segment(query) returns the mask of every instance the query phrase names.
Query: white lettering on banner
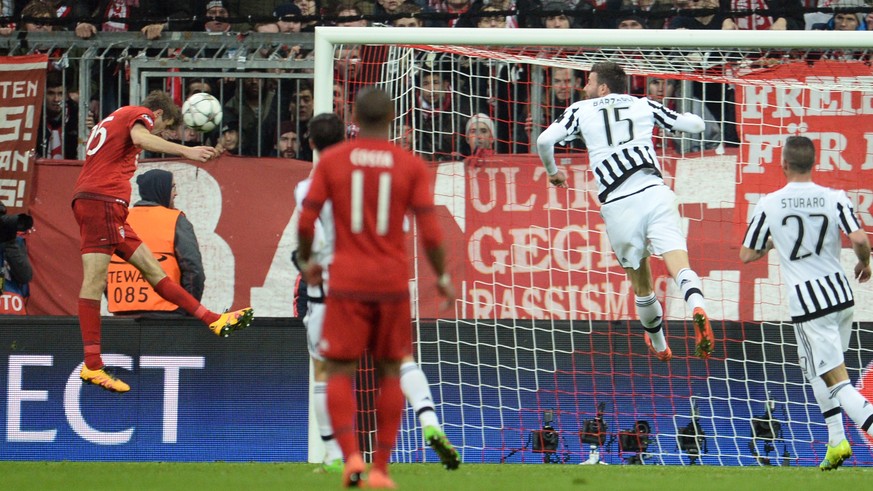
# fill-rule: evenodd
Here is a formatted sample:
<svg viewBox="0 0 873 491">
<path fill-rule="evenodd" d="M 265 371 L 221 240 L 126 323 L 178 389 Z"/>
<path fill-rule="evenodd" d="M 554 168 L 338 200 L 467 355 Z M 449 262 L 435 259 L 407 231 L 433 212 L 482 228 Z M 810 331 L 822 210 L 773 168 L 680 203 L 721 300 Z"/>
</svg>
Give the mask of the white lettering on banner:
<svg viewBox="0 0 873 491">
<path fill-rule="evenodd" d="M 13 312 L 24 314 L 24 301 L 22 297 L 18 295 L 2 294 L 4 295 L 0 295 L 0 312 L 8 313 Z"/>
<path fill-rule="evenodd" d="M 859 90 L 866 83 L 870 83 L 871 76 L 829 78 L 825 77 L 805 77 L 805 83 L 815 85 L 811 88 L 803 88 L 790 84 L 766 86 L 748 85 L 743 87 L 744 104 L 742 106 L 742 117 L 745 121 L 769 118 L 791 118 L 812 116 L 845 117 L 873 114 L 873 95 Z M 830 86 L 838 86 L 842 89 L 836 93 L 826 88 Z M 858 87 L 854 92 L 851 87 Z"/>
<path fill-rule="evenodd" d="M 869 170 L 873 169 L 873 133 L 864 133 L 863 137 L 864 137 L 866 143 L 865 160 L 862 164 L 860 170 Z"/>
<path fill-rule="evenodd" d="M 512 238 L 512 243 L 506 244 L 501 228 L 484 226 L 472 232 L 469 237 L 467 250 L 469 263 L 481 274 L 505 274 L 511 270 L 512 274 L 539 272 L 546 272 L 554 267 L 564 271 L 589 270 L 593 267 L 600 269 L 619 266 L 617 260 L 613 257 L 603 224 L 595 224 L 596 232 L 586 227 L 578 225 L 570 225 L 549 231 L 541 227 L 515 228 L 506 230 Z M 593 257 L 600 251 L 606 251 L 595 265 Z M 597 245 L 593 245 L 590 236 L 592 232 L 597 234 Z M 486 259 L 483 246 L 489 253 Z M 570 244 L 577 245 L 572 249 Z"/>
<path fill-rule="evenodd" d="M 13 106 L 9 107 L 0 107 L 0 143 L 11 141 L 16 141 L 20 139 L 22 118 L 19 116 L 24 114 L 24 106 Z"/>
<path fill-rule="evenodd" d="M 0 95 L 3 99 L 16 98 L 29 98 L 37 97 L 38 93 L 38 85 L 36 82 L 28 81 L 2 81 L 0 84 Z"/>
<path fill-rule="evenodd" d="M 117 445 L 129 442 L 134 432 L 134 427 L 130 427 L 120 431 L 111 432 L 97 430 L 88 424 L 81 410 L 80 397 L 83 386 L 79 374 L 84 363 L 79 363 L 69 376 L 64 393 L 64 410 L 68 423 L 73 431 L 86 441 L 100 445 Z M 102 354 L 103 361 L 108 365 L 132 371 L 133 365 L 132 358 L 126 355 L 114 354 Z"/>
<path fill-rule="evenodd" d="M 473 318 L 555 319 L 562 320 L 579 318 L 579 313 L 584 311 L 586 320 L 604 320 L 629 317 L 628 297 L 631 287 L 629 280 L 624 278 L 619 281 L 587 284 L 580 287 L 575 285 L 553 285 L 547 288 L 525 287 L 500 287 L 474 288 L 469 289 L 467 294 L 472 310 Z"/>
<path fill-rule="evenodd" d="M 845 135 L 835 132 L 805 132 L 804 136 L 808 137 L 815 143 L 819 153 L 817 159 L 818 165 L 816 170 L 821 172 L 836 171 L 853 171 L 853 164 L 846 161 L 842 156 L 848 145 L 848 140 Z M 780 148 L 791 134 L 769 134 L 763 135 L 745 134 L 744 138 L 748 144 L 748 161 L 742 167 L 742 173 L 764 173 L 763 164 L 779 164 L 774 158 L 774 149 Z M 873 140 L 867 139 L 868 148 L 873 144 Z M 869 151 L 866 158 L 870 160 Z"/>
<path fill-rule="evenodd" d="M 141 368 L 159 368 L 164 370 L 163 422 L 162 431 L 162 443 L 177 443 L 179 385 L 180 387 L 180 370 L 184 368 L 191 369 L 203 369 L 205 365 L 205 358 L 201 356 L 188 357 L 166 356 L 141 356 L 140 361 Z"/>
<path fill-rule="evenodd" d="M 27 401 L 36 402 L 43 402 L 48 400 L 48 390 L 24 390 L 23 385 L 23 367 L 28 366 L 35 366 L 52 367 L 54 358 L 50 355 L 9 355 L 8 367 L 7 404 L 6 442 L 51 442 L 55 440 L 57 429 L 28 431 L 21 429 L 22 415 L 22 403 Z"/>
<path fill-rule="evenodd" d="M 873 203 L 873 190 L 869 189 L 856 189 L 852 190 L 847 190 L 846 193 L 855 205 L 855 211 L 859 217 L 862 225 L 868 227 L 873 226 Z"/>
<path fill-rule="evenodd" d="M 0 151 L 0 170 L 15 172 L 28 172 L 30 159 L 31 156 L 29 152 L 22 152 L 11 150 L 7 151 Z"/>
<path fill-rule="evenodd" d="M 470 202 L 476 212 L 483 213 L 492 212 L 500 199 L 504 200 L 500 209 L 505 212 L 527 212 L 532 210 L 537 202 L 538 194 L 547 183 L 545 179 L 546 171 L 543 166 L 538 166 L 533 172 L 533 178 L 530 182 L 526 181 L 520 186 L 525 189 L 534 189 L 538 192 L 529 192 L 521 203 L 517 175 L 522 171 L 521 167 L 503 167 L 473 168 L 468 170 L 470 187 Z M 566 192 L 570 197 L 570 205 L 564 205 L 558 196 L 558 188 L 551 186 L 546 187 L 547 199 L 543 201 L 542 209 L 558 210 L 569 208 L 576 210 L 588 209 L 591 200 L 597 201 L 597 187 L 595 182 L 588 178 L 591 174 L 588 167 L 583 165 L 570 165 L 565 168 L 568 173 L 568 191 L 561 190 L 562 194 Z M 478 173 L 484 173 L 487 178 L 487 196 L 481 185 Z M 498 195 L 498 181 L 501 174 L 503 178 L 505 196 Z"/>
<path fill-rule="evenodd" d="M 23 198 L 27 182 L 22 179 L 0 179 L 0 201 L 8 206 L 19 207 L 23 206 Z"/>
<path fill-rule="evenodd" d="M 49 429 L 37 431 L 26 431 L 21 428 L 22 416 L 22 401 L 43 402 L 48 401 L 48 390 L 24 390 L 23 385 L 23 367 L 28 366 L 53 366 L 53 357 L 49 355 L 10 355 L 8 363 L 9 382 L 7 386 L 7 429 L 6 440 L 10 442 L 54 442 L 57 429 Z M 162 443 L 176 443 L 177 439 L 178 406 L 180 383 L 179 371 L 184 368 L 202 369 L 205 365 L 205 357 L 143 356 L 139 360 L 141 368 L 159 368 L 165 371 L 162 419 L 163 423 Z M 134 427 L 112 432 L 98 430 L 89 425 L 82 412 L 80 398 L 83 385 L 79 376 L 83 364 L 78 364 L 69 376 L 65 387 L 63 403 L 65 416 L 72 430 L 86 441 L 99 445 L 115 445 L 128 443 L 133 435 Z M 129 370 L 133 368 L 132 357 L 118 354 L 105 354 L 101 356 L 107 364 Z"/>
</svg>

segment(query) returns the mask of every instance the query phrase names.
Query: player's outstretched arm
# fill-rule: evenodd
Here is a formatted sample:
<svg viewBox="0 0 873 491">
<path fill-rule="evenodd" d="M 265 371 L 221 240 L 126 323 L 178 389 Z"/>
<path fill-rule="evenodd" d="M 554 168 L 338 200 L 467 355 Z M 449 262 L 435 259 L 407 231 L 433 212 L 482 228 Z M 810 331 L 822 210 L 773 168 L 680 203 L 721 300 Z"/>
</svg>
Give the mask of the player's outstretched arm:
<svg viewBox="0 0 873 491">
<path fill-rule="evenodd" d="M 554 157 L 554 145 L 564 140 L 567 136 L 566 128 L 559 124 L 551 124 L 537 139 L 537 152 L 548 174 L 550 183 L 558 187 L 567 187 L 565 174 L 557 167 Z"/>
<path fill-rule="evenodd" d="M 142 149 L 158 153 L 162 153 L 180 156 L 194 161 L 205 162 L 219 155 L 213 147 L 206 146 L 188 147 L 168 141 L 158 136 L 153 134 L 143 125 L 139 124 L 135 124 L 130 133 L 133 143 Z"/>
<path fill-rule="evenodd" d="M 852 245 L 858 261 L 854 269 L 854 275 L 857 280 L 862 283 L 868 281 L 871 277 L 871 269 L 870 264 L 871 250 L 866 231 L 861 228 L 849 234 Z"/>
</svg>

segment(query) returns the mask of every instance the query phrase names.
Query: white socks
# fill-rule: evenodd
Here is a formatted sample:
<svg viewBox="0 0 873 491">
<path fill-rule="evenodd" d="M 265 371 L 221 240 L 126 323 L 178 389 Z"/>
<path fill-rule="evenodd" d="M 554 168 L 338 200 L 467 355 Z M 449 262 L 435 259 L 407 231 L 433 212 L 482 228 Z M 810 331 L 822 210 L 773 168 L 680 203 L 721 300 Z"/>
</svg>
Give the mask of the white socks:
<svg viewBox="0 0 873 491">
<path fill-rule="evenodd" d="M 873 407 L 857 390 L 849 381 L 843 381 L 829 388 L 831 398 L 838 400 L 843 409 L 856 425 L 869 435 L 873 435 Z"/>
<path fill-rule="evenodd" d="M 820 408 L 828 429 L 828 445 L 835 446 L 846 438 L 844 428 L 842 412 L 839 401 L 830 397 L 830 393 L 824 381 L 819 377 L 814 377 L 810 382 L 816 400 Z"/>
<path fill-rule="evenodd" d="M 704 298 L 702 292 L 702 284 L 698 275 L 692 270 L 688 268 L 684 268 L 678 272 L 675 281 L 681 291 L 684 298 L 689 307 L 693 311 L 696 307 L 704 308 Z"/>
<path fill-rule="evenodd" d="M 415 362 L 406 362 L 400 366 L 400 380 L 402 392 L 413 408 L 419 420 L 422 427 L 433 426 L 440 427 L 438 419 L 436 415 L 433 399 L 425 374 Z"/>
<path fill-rule="evenodd" d="M 635 296 L 635 302 L 638 316 L 644 328 L 648 334 L 656 351 L 660 352 L 668 349 L 662 322 L 663 316 L 663 310 L 654 293 L 652 293 L 645 297 Z"/>
<path fill-rule="evenodd" d="M 314 382 L 313 391 L 313 405 L 319 433 L 326 448 L 326 452 L 324 462 L 329 463 L 343 458 L 342 452 L 336 439 L 334 438 L 332 426 L 327 407 L 327 396 L 326 392 L 327 386 L 327 382 Z"/>
</svg>

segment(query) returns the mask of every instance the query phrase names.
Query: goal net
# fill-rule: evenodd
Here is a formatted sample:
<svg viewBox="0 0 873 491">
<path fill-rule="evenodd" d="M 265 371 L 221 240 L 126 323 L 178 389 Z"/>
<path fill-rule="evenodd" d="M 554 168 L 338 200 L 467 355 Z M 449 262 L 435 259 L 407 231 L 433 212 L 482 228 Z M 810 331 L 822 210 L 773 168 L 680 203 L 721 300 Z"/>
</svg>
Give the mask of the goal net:
<svg viewBox="0 0 873 491">
<path fill-rule="evenodd" d="M 353 96 L 363 86 L 376 85 L 392 93 L 397 113 L 393 139 L 432 163 L 436 200 L 447 240 L 450 269 L 460 292 L 451 312 L 439 311 L 432 274 L 413 236 L 408 244 L 414 255 L 410 285 L 414 301 L 415 353 L 430 382 L 442 425 L 467 462 L 604 462 L 612 464 L 817 465 L 824 456 L 828 429 L 798 366 L 797 350 L 776 256 L 743 266 L 737 257 L 747 219 L 760 195 L 782 187 L 781 144 L 788 135 L 803 134 L 813 139 L 818 149 L 816 182 L 847 190 L 865 227 L 873 227 L 873 190 L 873 73 L 864 33 L 807 32 L 579 31 L 575 30 L 320 28 L 316 29 L 315 112 L 335 110 L 347 117 Z M 707 128 L 701 135 L 655 134 L 655 144 L 666 180 L 678 196 L 692 266 L 701 277 L 717 340 L 714 356 L 706 362 L 693 356 L 694 336 L 684 299 L 658 259 L 652 261 L 656 294 L 664 306 L 667 338 L 675 358 L 664 364 L 647 352 L 630 285 L 610 248 L 599 213 L 596 187 L 581 141 L 556 148 L 556 160 L 569 176 L 569 190 L 551 188 L 534 148 L 537 135 L 571 103 L 584 97 L 581 88 L 593 63 L 616 61 L 630 74 L 628 92 L 704 118 Z M 856 328 L 845 360 L 851 379 L 869 399 L 873 397 L 873 294 L 869 285 L 854 283 Z M 401 462 L 435 461 L 436 457 L 423 442 L 415 413 L 408 409 L 394 459 Z M 848 465 L 873 465 L 872 443 L 845 416 L 847 436 L 855 452 Z M 851 272 L 854 254 L 846 243 L 843 265 Z M 333 83 L 332 99 L 322 88 Z"/>
</svg>

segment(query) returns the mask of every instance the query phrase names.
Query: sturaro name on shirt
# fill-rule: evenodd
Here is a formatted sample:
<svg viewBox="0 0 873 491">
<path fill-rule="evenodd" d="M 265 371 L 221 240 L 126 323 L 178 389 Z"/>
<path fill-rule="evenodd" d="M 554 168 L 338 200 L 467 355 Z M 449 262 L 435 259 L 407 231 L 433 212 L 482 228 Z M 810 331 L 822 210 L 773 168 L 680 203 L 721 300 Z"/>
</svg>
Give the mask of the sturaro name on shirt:
<svg viewBox="0 0 873 491">
<path fill-rule="evenodd" d="M 823 197 L 817 196 L 815 197 L 801 197 L 783 198 L 781 201 L 782 208 L 819 208 L 825 206 L 825 201 Z"/>
</svg>

